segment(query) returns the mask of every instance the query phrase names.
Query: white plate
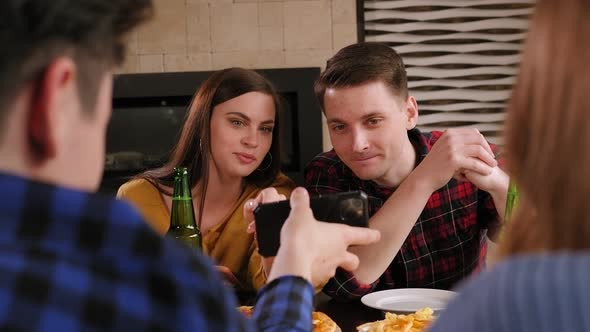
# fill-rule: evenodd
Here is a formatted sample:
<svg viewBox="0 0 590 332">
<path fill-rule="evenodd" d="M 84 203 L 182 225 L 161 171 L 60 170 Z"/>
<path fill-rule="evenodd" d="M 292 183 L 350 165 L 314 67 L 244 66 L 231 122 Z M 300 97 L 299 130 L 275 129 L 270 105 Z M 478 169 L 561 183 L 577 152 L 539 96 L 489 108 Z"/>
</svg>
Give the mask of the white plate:
<svg viewBox="0 0 590 332">
<path fill-rule="evenodd" d="M 418 310 L 425 307 L 429 307 L 436 312 L 444 309 L 447 303 L 456 293 L 452 291 L 422 288 L 406 288 L 404 289 L 395 289 L 380 291 L 368 294 L 361 298 L 362 303 L 370 307 L 386 311 L 404 314 L 413 313 Z"/>
</svg>

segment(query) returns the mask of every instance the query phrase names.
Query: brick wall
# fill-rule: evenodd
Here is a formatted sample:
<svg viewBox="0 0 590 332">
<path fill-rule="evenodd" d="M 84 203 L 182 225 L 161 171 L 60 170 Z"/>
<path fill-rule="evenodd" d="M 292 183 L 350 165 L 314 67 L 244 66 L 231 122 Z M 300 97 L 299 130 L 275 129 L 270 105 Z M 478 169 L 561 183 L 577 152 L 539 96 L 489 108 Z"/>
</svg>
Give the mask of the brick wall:
<svg viewBox="0 0 590 332">
<path fill-rule="evenodd" d="M 327 59 L 342 47 L 356 41 L 357 35 L 355 0 L 155 0 L 156 13 L 154 19 L 131 36 L 127 60 L 120 71 L 127 73 L 215 70 L 231 66 L 239 66 L 249 68 L 276 68 L 318 66 L 322 67 Z"/>
</svg>

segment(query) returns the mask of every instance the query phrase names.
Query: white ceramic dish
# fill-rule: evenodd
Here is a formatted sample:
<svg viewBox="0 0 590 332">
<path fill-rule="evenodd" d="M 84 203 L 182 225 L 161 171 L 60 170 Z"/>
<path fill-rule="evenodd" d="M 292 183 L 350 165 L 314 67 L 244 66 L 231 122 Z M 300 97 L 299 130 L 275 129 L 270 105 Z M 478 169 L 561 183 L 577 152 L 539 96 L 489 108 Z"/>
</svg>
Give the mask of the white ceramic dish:
<svg viewBox="0 0 590 332">
<path fill-rule="evenodd" d="M 456 293 L 452 291 L 422 288 L 407 288 L 403 289 L 395 289 L 380 291 L 368 294 L 361 298 L 362 303 L 370 307 L 385 311 L 403 314 L 413 313 L 418 310 L 425 307 L 430 307 L 435 313 L 443 309 L 449 301 L 453 298 Z"/>
</svg>

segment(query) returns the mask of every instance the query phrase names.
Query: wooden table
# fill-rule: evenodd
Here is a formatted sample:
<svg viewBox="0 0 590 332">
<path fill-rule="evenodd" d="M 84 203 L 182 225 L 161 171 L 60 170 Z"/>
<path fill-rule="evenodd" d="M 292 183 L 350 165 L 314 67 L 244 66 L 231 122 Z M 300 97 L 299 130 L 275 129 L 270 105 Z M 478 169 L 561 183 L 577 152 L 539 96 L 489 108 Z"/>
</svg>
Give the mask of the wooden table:
<svg viewBox="0 0 590 332">
<path fill-rule="evenodd" d="M 356 328 L 357 326 L 367 322 L 384 319 L 384 313 L 380 310 L 373 309 L 366 306 L 358 300 L 350 302 L 339 302 L 331 299 L 326 295 L 322 293 L 315 296 L 315 310 L 325 313 L 335 321 L 342 330 L 344 332 L 357 332 Z"/>
</svg>

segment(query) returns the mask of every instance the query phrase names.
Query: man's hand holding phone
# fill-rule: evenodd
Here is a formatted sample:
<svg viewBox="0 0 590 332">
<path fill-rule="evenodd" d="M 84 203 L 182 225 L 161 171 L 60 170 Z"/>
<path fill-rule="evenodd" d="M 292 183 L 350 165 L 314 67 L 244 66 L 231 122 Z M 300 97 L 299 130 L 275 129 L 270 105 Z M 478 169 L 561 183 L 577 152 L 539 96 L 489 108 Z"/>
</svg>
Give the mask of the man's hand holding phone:
<svg viewBox="0 0 590 332">
<path fill-rule="evenodd" d="M 315 219 L 323 222 L 338 223 L 359 227 L 367 227 L 369 218 L 368 213 L 368 204 L 367 195 L 361 191 L 352 191 L 350 192 L 340 192 L 327 195 L 321 195 L 315 196 L 310 199 L 310 207 Z M 259 252 L 264 257 L 271 257 L 276 255 L 280 245 L 280 236 L 283 225 L 289 216 L 291 210 L 290 201 L 284 200 L 270 202 L 265 200 L 254 209 L 256 236 Z"/>
<path fill-rule="evenodd" d="M 292 194 L 290 201 L 290 211 L 289 216 L 280 230 L 280 240 L 281 244 L 270 271 L 268 281 L 284 275 L 298 275 L 308 280 L 314 285 L 321 284 L 334 275 L 335 269 L 339 266 L 348 270 L 354 270 L 358 265 L 358 257 L 347 250 L 350 245 L 365 245 L 377 242 L 380 237 L 379 232 L 365 227 L 355 227 L 336 223 L 318 222 L 314 216 L 310 207 L 309 195 L 305 189 L 297 188 Z M 258 204 L 277 201 L 280 197 L 274 188 L 268 188 L 263 191 L 252 204 L 247 201 L 244 211 L 247 220 L 252 222 L 254 215 L 253 211 Z M 260 231 L 260 225 L 255 226 Z"/>
</svg>

